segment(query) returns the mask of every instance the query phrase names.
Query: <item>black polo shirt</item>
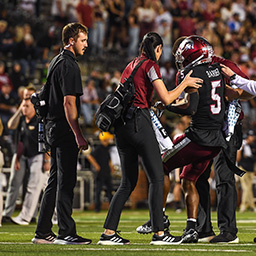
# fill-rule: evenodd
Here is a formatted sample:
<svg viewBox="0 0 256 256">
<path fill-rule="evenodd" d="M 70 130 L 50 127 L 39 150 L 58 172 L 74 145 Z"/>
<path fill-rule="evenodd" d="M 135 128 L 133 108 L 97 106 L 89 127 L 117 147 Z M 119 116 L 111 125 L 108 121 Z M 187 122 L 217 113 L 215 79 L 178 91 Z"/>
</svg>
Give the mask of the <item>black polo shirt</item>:
<svg viewBox="0 0 256 256">
<path fill-rule="evenodd" d="M 29 123 L 27 123 L 25 122 L 25 118 L 26 117 L 22 116 L 20 122 L 20 140 L 23 144 L 24 150 L 23 155 L 27 157 L 32 157 L 38 154 L 39 154 L 38 149 L 38 118 L 35 116 L 31 119 Z"/>
<path fill-rule="evenodd" d="M 83 93 L 80 69 L 78 65 L 77 60 L 72 52 L 67 50 L 63 51 L 64 60 L 58 63 L 56 67 L 53 71 L 50 77 L 49 105 L 47 119 L 57 121 L 55 120 L 60 120 L 65 118 L 65 114 L 63 104 L 64 100 L 64 96 L 71 95 L 76 96 L 76 104 L 79 115 L 80 111 L 80 97 Z"/>
</svg>

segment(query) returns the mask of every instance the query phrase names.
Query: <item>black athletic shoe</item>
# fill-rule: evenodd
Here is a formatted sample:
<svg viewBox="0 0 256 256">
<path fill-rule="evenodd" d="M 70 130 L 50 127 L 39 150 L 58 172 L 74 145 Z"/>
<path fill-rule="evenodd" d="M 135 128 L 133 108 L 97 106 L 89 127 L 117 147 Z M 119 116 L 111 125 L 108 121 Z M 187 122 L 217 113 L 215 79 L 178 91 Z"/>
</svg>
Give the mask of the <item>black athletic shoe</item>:
<svg viewBox="0 0 256 256">
<path fill-rule="evenodd" d="M 34 217 L 33 216 L 30 222 L 32 224 L 36 224 L 37 222 L 36 218 Z"/>
<path fill-rule="evenodd" d="M 188 229 L 190 230 L 185 230 L 185 231 L 182 236 L 182 243 L 197 243 L 198 241 L 199 236 L 197 231 L 194 229 Z"/>
<path fill-rule="evenodd" d="M 3 216 L 2 219 L 2 223 L 13 223 L 11 217 L 5 216 Z"/>
<path fill-rule="evenodd" d="M 148 220 L 147 222 L 137 228 L 136 231 L 141 234 L 148 234 L 153 232 L 152 226 L 151 224 L 151 220 Z M 164 230 L 167 231 L 169 230 L 170 223 L 167 215 L 164 215 Z"/>
<path fill-rule="evenodd" d="M 198 242 L 208 242 L 216 236 L 214 232 L 215 231 L 211 231 L 207 232 L 198 232 L 199 237 Z"/>
<path fill-rule="evenodd" d="M 229 232 L 223 231 L 221 231 L 221 233 L 213 238 L 213 239 L 210 240 L 210 243 L 239 243 L 239 238 L 235 235 Z"/>
<path fill-rule="evenodd" d="M 63 237 L 57 237 L 55 241 L 54 240 L 54 244 L 58 244 L 63 245 L 72 244 L 76 245 L 80 244 L 87 245 L 91 243 L 92 241 L 92 240 L 84 238 L 78 235 L 74 235 L 72 236 L 68 236 L 61 238 Z"/>
<path fill-rule="evenodd" d="M 102 232 L 100 239 L 97 244 L 102 245 L 126 245 L 130 244 L 130 241 L 121 237 L 120 235 L 116 233 L 112 235 L 106 235 L 103 233 Z"/>
<path fill-rule="evenodd" d="M 35 234 L 35 236 L 32 240 L 33 243 L 36 244 L 53 244 L 57 236 L 52 232 L 51 233 L 42 235 L 43 234 Z"/>
<path fill-rule="evenodd" d="M 181 236 L 174 236 L 172 235 L 167 231 L 166 230 L 163 236 L 159 236 L 156 234 L 153 235 L 152 240 L 150 243 L 152 245 L 177 245 L 181 243 L 182 241 L 182 240 Z"/>
</svg>

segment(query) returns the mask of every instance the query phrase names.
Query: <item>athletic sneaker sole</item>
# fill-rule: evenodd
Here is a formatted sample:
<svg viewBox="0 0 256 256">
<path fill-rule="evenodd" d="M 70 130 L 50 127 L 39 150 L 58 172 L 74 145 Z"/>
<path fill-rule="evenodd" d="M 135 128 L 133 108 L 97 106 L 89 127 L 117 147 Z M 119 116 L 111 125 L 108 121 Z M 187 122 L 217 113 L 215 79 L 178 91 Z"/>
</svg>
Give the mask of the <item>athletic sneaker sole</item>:
<svg viewBox="0 0 256 256">
<path fill-rule="evenodd" d="M 216 236 L 211 236 L 207 237 L 199 238 L 198 241 L 199 243 L 203 243 L 208 242 L 214 238 Z"/>
<path fill-rule="evenodd" d="M 56 239 L 53 243 L 53 244 L 66 245 L 86 245 L 91 243 L 91 241 L 83 242 L 75 242 L 67 241 L 60 239 Z"/>
<path fill-rule="evenodd" d="M 129 245 L 130 243 L 131 242 L 124 244 L 126 243 L 116 243 L 108 240 L 106 241 L 100 241 L 96 244 L 101 245 Z"/>
<path fill-rule="evenodd" d="M 32 240 L 33 245 L 34 244 L 53 244 L 54 241 L 48 241 L 44 239 L 34 238 Z"/>
<path fill-rule="evenodd" d="M 176 243 L 172 242 L 158 241 L 152 241 L 151 240 L 150 245 L 178 245 L 182 243 L 182 240 L 178 241 L 180 242 L 174 242 Z"/>
<path fill-rule="evenodd" d="M 237 237 L 236 239 L 231 241 L 225 242 L 216 242 L 211 244 L 228 244 L 226 243 L 230 244 L 234 244 L 239 243 L 239 238 Z"/>
</svg>

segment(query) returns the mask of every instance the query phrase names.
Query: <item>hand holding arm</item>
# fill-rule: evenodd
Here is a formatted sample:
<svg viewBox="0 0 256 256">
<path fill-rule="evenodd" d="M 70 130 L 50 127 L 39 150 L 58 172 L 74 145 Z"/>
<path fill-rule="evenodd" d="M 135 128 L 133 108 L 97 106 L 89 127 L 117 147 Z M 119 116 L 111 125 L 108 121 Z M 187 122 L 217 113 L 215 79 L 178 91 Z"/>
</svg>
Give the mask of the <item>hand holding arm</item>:
<svg viewBox="0 0 256 256">
<path fill-rule="evenodd" d="M 222 73 L 224 74 L 224 76 L 228 78 L 228 79 L 235 74 L 231 69 L 223 64 L 220 64 Z"/>
<path fill-rule="evenodd" d="M 235 89 L 236 92 L 232 95 L 232 93 L 229 89 L 228 95 L 229 93 L 231 96 L 232 98 L 236 94 L 239 96 L 235 97 L 241 99 L 246 99 L 246 100 L 250 99 L 254 96 L 256 96 L 256 81 L 247 79 L 240 76 L 235 73 L 228 67 L 220 63 L 222 72 L 229 80 L 230 78 L 230 84 L 239 87 L 239 89 Z"/>
</svg>

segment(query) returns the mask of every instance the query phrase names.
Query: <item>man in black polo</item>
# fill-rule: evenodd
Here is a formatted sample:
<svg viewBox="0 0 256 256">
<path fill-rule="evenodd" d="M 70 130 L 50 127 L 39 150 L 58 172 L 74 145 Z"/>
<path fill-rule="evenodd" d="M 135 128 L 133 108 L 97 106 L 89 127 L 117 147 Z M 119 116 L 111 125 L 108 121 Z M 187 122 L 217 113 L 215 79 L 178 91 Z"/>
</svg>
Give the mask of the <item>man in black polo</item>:
<svg viewBox="0 0 256 256">
<path fill-rule="evenodd" d="M 80 97 L 82 94 L 82 85 L 80 71 L 76 58 L 78 56 L 83 55 L 87 47 L 88 32 L 87 28 L 79 23 L 70 23 L 63 28 L 62 35 L 62 40 L 64 45 L 64 49 L 57 58 L 63 55 L 63 60 L 59 62 L 50 75 L 49 104 L 46 127 L 46 137 L 51 149 L 51 168 L 49 180 L 43 196 L 35 237 L 32 240 L 33 243 L 42 244 L 48 243 L 61 244 L 90 244 L 92 240 L 83 238 L 77 235 L 75 222 L 72 217 L 73 190 L 76 184 L 77 170 L 77 160 L 79 150 L 84 150 L 88 148 L 88 144 L 82 133 L 78 123 L 78 119 L 80 107 Z M 56 203 L 59 230 L 58 237 L 52 232 L 52 216 L 54 211 L 55 203 Z"/>
</svg>

